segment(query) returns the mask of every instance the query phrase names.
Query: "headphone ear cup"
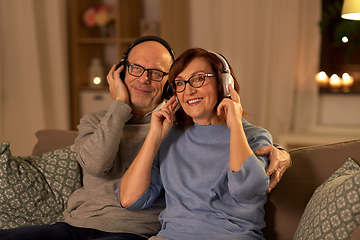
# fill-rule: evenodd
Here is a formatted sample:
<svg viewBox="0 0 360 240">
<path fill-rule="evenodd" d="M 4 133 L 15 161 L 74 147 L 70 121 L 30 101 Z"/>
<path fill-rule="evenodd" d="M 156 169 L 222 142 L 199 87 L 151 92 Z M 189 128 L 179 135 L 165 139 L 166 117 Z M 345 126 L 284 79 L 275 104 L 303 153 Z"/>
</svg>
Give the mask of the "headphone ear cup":
<svg viewBox="0 0 360 240">
<path fill-rule="evenodd" d="M 120 73 L 120 78 L 124 83 L 125 77 L 125 71 L 126 73 L 125 67 Z"/>
<path fill-rule="evenodd" d="M 231 96 L 230 95 L 229 86 L 230 83 L 233 87 L 234 85 L 234 80 L 231 74 L 227 73 L 223 73 L 222 76 L 222 83 L 224 92 L 224 96 L 227 97 Z"/>
<path fill-rule="evenodd" d="M 171 86 L 168 81 L 167 81 L 164 86 L 163 91 L 162 98 L 166 100 L 169 100 L 173 95 L 173 91 L 171 87 Z"/>
<path fill-rule="evenodd" d="M 120 73 L 120 79 L 124 82 L 125 78 L 126 66 L 125 67 L 126 60 L 125 62 L 124 58 L 121 60 L 120 61 L 115 68 L 115 71 L 122 66 L 124 66 L 124 68 Z"/>
</svg>

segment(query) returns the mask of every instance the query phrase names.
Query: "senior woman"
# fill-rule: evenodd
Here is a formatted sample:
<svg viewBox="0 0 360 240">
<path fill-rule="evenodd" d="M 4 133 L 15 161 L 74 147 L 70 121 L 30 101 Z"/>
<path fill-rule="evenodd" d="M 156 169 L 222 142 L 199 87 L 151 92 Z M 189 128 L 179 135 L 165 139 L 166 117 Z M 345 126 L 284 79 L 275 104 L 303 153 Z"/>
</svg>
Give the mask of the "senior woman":
<svg viewBox="0 0 360 240">
<path fill-rule="evenodd" d="M 162 228 L 154 239 L 168 239 L 172 240 L 195 239 L 247 240 L 264 239 L 260 230 L 265 226 L 263 207 L 267 199 L 266 192 L 269 185 L 269 178 L 265 172 L 268 165 L 267 156 L 257 156 L 253 153 L 260 148 L 272 144 L 272 138 L 267 130 L 250 124 L 242 118 L 244 114 L 238 93 L 239 87 L 234 75 L 230 73 L 231 68 L 222 56 L 199 48 L 186 50 L 173 64 L 169 73 L 169 82 L 175 94 L 162 109 L 152 114 L 150 131 L 141 150 L 122 178 L 119 185 L 119 199 L 121 206 L 130 210 L 135 210 L 150 207 L 163 188 L 165 189 L 166 207 L 159 216 Z"/>
</svg>

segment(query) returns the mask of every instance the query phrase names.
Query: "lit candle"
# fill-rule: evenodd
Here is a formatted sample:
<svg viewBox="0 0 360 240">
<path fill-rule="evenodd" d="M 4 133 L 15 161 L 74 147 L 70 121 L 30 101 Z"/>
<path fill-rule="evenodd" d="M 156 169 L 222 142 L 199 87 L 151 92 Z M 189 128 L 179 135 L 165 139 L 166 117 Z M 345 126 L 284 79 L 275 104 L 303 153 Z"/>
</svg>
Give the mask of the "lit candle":
<svg viewBox="0 0 360 240">
<path fill-rule="evenodd" d="M 328 77 L 326 73 L 323 71 L 319 72 L 317 75 L 316 73 L 316 78 L 315 76 L 317 83 L 320 84 L 318 85 L 323 87 L 327 86 L 328 81 Z"/>
<path fill-rule="evenodd" d="M 93 87 L 97 86 L 99 87 L 103 85 L 104 84 L 104 80 L 105 78 L 103 72 L 103 67 L 99 58 L 95 58 L 91 60 L 91 63 L 89 67 L 88 66 L 89 81 L 89 85 Z"/>
<path fill-rule="evenodd" d="M 352 86 L 354 82 L 354 78 L 347 73 L 344 73 L 342 76 L 342 83 L 343 85 L 348 87 Z"/>
<path fill-rule="evenodd" d="M 97 85 L 101 84 L 101 80 L 102 81 L 100 77 L 96 77 L 93 79 L 93 83 L 96 85 Z"/>
<path fill-rule="evenodd" d="M 330 78 L 329 85 L 330 83 L 330 86 L 335 88 L 340 87 L 342 83 L 341 83 L 340 79 L 337 74 L 333 74 Z"/>
</svg>

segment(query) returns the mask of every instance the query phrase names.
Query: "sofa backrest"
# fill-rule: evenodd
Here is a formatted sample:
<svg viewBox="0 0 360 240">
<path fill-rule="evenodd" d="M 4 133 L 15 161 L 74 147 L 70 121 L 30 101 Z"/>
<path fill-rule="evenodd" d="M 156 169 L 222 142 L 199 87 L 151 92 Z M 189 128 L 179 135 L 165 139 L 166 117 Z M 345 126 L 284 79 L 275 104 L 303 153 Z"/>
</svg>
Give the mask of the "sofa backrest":
<svg viewBox="0 0 360 240">
<path fill-rule="evenodd" d="M 47 152 L 66 147 L 71 145 L 74 144 L 75 138 L 77 137 L 78 133 L 77 131 L 66 130 L 52 129 L 44 129 L 46 130 L 41 130 L 37 132 L 35 134 L 38 140 L 36 144 L 33 149 L 32 155 L 38 155 Z"/>
<path fill-rule="evenodd" d="M 292 239 L 299 223 L 303 212 L 314 191 L 320 185 L 346 161 L 350 156 L 360 165 L 360 139 L 318 146 L 305 147 L 292 150 L 289 152 L 293 163 L 291 167 L 287 170 L 279 183 L 268 196 L 268 201 L 265 207 L 266 216 L 265 218 L 267 226 L 263 230 L 265 239 L 278 240 L 287 240 Z"/>
<path fill-rule="evenodd" d="M 291 167 L 286 171 L 279 184 L 272 191 L 268 196 L 268 201 L 265 206 L 265 219 L 267 224 L 263 231 L 265 239 L 278 240 L 288 240 L 292 239 L 299 223 L 303 212 L 314 191 L 351 156 L 360 166 L 360 139 L 349 141 L 317 146 L 313 146 L 295 149 L 289 152 L 293 163 Z M 51 130 L 47 129 L 36 132 L 36 136 L 38 141 L 33 150 L 33 155 L 37 155 L 68 146 L 73 144 L 79 132 L 67 130 Z"/>
</svg>

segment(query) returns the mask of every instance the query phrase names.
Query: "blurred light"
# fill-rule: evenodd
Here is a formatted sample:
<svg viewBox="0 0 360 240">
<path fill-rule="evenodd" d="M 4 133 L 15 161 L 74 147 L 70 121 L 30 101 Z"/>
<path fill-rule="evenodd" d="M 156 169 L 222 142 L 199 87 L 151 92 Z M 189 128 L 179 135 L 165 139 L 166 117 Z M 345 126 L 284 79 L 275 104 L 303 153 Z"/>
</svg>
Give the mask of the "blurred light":
<svg viewBox="0 0 360 240">
<path fill-rule="evenodd" d="M 341 86 L 341 82 L 340 79 L 337 74 L 333 74 L 330 78 L 330 79 L 329 83 L 331 87 L 339 87 Z"/>
<path fill-rule="evenodd" d="M 347 73 L 343 73 L 342 77 L 344 81 L 346 81 L 350 80 L 350 75 Z"/>
<path fill-rule="evenodd" d="M 343 38 L 342 36 L 342 41 L 343 43 L 347 43 L 349 40 L 345 35 Z"/>
<path fill-rule="evenodd" d="M 90 60 L 92 61 L 91 62 L 88 68 L 89 86 L 92 87 L 99 87 L 103 86 L 104 82 L 103 79 L 105 79 L 105 77 L 103 73 L 103 67 L 101 63 L 101 59 L 99 58 L 94 58 Z"/>
<path fill-rule="evenodd" d="M 326 80 L 328 78 L 325 72 L 323 71 L 322 71 L 318 73 L 319 79 L 324 80 Z"/>
<path fill-rule="evenodd" d="M 326 86 L 328 82 L 328 78 L 327 74 L 323 71 L 322 71 L 318 73 L 317 73 L 315 77 L 316 80 L 320 86 Z"/>
<path fill-rule="evenodd" d="M 94 84 L 99 85 L 101 82 L 101 78 L 97 77 L 96 76 L 93 80 L 93 82 Z"/>
<path fill-rule="evenodd" d="M 346 86 L 351 86 L 354 82 L 354 78 L 347 73 L 345 73 L 342 75 L 343 85 Z"/>
<path fill-rule="evenodd" d="M 341 16 L 342 18 L 350 20 L 360 20 L 360 1 L 358 0 L 345 0 L 343 4 Z"/>
</svg>

